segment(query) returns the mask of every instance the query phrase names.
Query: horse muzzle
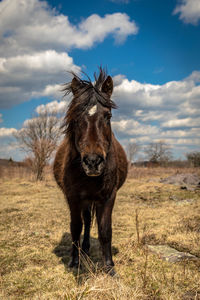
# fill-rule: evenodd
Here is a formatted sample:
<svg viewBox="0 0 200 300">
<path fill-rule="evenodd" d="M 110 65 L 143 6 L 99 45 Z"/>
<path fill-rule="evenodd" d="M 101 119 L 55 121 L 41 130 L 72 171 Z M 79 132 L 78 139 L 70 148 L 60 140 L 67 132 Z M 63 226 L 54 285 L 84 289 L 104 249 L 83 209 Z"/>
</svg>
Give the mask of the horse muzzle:
<svg viewBox="0 0 200 300">
<path fill-rule="evenodd" d="M 98 176 L 102 174 L 105 164 L 105 160 L 103 156 L 96 154 L 87 154 L 86 156 L 85 154 L 82 160 L 82 165 L 85 172 L 87 176 Z"/>
</svg>

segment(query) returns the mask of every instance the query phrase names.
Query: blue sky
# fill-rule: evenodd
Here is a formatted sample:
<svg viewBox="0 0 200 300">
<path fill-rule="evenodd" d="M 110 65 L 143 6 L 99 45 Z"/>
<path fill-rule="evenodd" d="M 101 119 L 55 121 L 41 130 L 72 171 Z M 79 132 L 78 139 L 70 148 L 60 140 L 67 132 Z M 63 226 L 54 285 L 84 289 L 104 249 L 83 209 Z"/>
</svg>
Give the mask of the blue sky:
<svg viewBox="0 0 200 300">
<path fill-rule="evenodd" d="M 78 73 L 82 70 L 92 77 L 99 65 L 107 67 L 108 73 L 113 77 L 115 85 L 113 98 L 120 108 L 114 114 L 112 126 L 115 133 L 125 147 L 130 142 L 138 142 L 142 147 L 153 141 L 164 140 L 171 145 L 175 157 L 183 158 L 185 153 L 194 150 L 199 150 L 200 138 L 200 118 L 199 114 L 200 88 L 200 61 L 199 57 L 200 49 L 200 0 L 133 0 L 71 1 L 51 0 L 47 1 L 31 0 L 2 0 L 0 4 L 0 138 L 1 147 L 0 157 L 12 157 L 19 160 L 24 156 L 13 142 L 12 133 L 20 129 L 25 121 L 30 118 L 34 111 L 39 111 L 42 106 L 62 108 L 68 103 L 70 99 L 63 100 L 59 89 L 59 85 L 69 80 L 66 70 L 72 70 Z"/>
</svg>

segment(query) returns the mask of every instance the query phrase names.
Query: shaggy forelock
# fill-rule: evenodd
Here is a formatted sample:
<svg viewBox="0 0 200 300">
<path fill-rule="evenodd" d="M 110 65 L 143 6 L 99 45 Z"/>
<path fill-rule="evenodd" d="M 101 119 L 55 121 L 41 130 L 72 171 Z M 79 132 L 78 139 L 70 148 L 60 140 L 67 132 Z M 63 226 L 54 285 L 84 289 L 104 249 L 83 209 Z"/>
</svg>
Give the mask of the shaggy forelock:
<svg viewBox="0 0 200 300">
<path fill-rule="evenodd" d="M 79 84 L 75 94 L 68 108 L 64 124 L 65 130 L 67 129 L 72 121 L 77 121 L 78 119 L 89 107 L 98 103 L 105 107 L 112 108 L 116 108 L 116 105 L 110 98 L 107 94 L 101 91 L 102 86 L 107 77 L 107 73 L 104 69 L 100 68 L 98 76 L 94 73 L 95 82 L 93 84 L 89 77 L 85 74 L 89 80 L 83 80 L 74 73 L 71 74 L 75 77 Z M 63 90 L 66 96 L 72 92 L 72 82 L 65 84 Z"/>
</svg>

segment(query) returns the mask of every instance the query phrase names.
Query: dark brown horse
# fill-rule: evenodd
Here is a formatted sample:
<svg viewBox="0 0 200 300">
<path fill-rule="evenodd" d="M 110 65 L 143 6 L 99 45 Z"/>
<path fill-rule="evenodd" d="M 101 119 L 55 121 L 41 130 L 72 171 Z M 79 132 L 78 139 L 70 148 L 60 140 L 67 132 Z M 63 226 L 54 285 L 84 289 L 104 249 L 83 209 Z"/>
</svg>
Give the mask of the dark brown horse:
<svg viewBox="0 0 200 300">
<path fill-rule="evenodd" d="M 111 109 L 117 107 L 110 98 L 113 90 L 113 82 L 110 76 L 107 77 L 104 71 L 100 67 L 100 72 L 98 78 L 95 74 L 95 83 L 88 81 L 82 80 L 75 75 L 71 83 L 66 85 L 64 89 L 66 93 L 73 92 L 73 98 L 69 106 L 65 119 L 65 137 L 56 154 L 54 165 L 54 175 L 57 182 L 66 197 L 70 210 L 71 215 L 72 255 L 69 267 L 77 267 L 79 264 L 79 256 L 78 252 L 80 236 L 84 221 L 84 236 L 82 244 L 82 251 L 87 254 L 89 253 L 90 243 L 91 208 L 94 203 L 98 227 L 99 240 L 102 248 L 103 258 L 106 271 L 114 274 L 113 266 L 114 266 L 111 250 L 111 241 L 112 237 L 111 218 L 112 211 L 117 191 L 125 181 L 127 173 L 127 162 L 125 153 L 123 149 L 112 133 L 110 121 L 111 117 Z"/>
</svg>

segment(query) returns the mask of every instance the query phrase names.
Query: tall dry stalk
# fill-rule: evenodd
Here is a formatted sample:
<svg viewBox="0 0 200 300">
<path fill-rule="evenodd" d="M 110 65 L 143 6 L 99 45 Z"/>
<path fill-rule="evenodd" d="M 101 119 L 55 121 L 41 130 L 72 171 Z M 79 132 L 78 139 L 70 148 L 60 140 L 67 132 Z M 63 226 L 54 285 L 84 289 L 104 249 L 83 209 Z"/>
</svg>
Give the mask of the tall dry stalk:
<svg viewBox="0 0 200 300">
<path fill-rule="evenodd" d="M 140 243 L 140 239 L 139 224 L 139 216 L 138 209 L 136 209 L 135 214 L 135 222 L 136 226 L 137 240 L 138 246 Z"/>
</svg>

